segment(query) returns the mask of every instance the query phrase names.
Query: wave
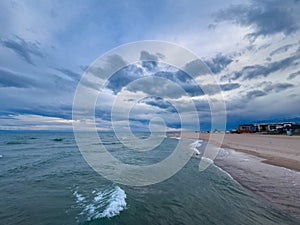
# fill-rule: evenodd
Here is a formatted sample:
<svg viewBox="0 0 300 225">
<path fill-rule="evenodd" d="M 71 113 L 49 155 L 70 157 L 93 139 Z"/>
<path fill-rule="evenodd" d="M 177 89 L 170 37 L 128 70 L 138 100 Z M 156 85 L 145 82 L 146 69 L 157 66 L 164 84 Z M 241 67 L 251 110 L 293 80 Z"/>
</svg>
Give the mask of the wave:
<svg viewBox="0 0 300 225">
<path fill-rule="evenodd" d="M 212 164 L 215 165 L 213 160 L 209 158 L 203 156 L 202 155 L 201 160 L 208 164 Z"/>
<path fill-rule="evenodd" d="M 202 145 L 201 141 L 202 143 L 202 140 L 197 140 L 191 144 L 189 145 L 193 148 L 197 148 L 201 146 Z"/>
<path fill-rule="evenodd" d="M 167 137 L 173 139 L 181 140 L 181 138 L 179 137 Z"/>
<path fill-rule="evenodd" d="M 79 203 L 85 201 L 85 197 L 81 194 L 79 194 L 77 190 L 72 194 L 76 197 L 76 203 Z"/>
<path fill-rule="evenodd" d="M 120 142 L 118 141 L 113 141 L 111 142 L 102 142 L 101 145 L 113 145 L 120 144 Z"/>
<path fill-rule="evenodd" d="M 215 165 L 216 168 L 223 173 L 227 175 L 230 179 L 236 182 L 238 181 L 235 181 L 235 180 L 231 175 L 230 173 L 229 173 L 225 170 L 220 167 Z"/>
<path fill-rule="evenodd" d="M 195 142 L 190 145 L 192 145 L 196 147 L 200 147 L 202 144 L 202 140 L 196 140 Z"/>
<path fill-rule="evenodd" d="M 92 192 L 93 198 L 89 199 L 81 194 L 76 190 L 73 194 L 76 198 L 76 202 L 79 206 L 83 208 L 80 214 L 86 216 L 88 221 L 96 219 L 105 218 L 110 218 L 119 215 L 121 211 L 125 210 L 127 205 L 126 200 L 126 195 L 125 191 L 118 186 L 114 188 L 109 190 L 101 191 L 97 191 L 95 190 Z"/>
<path fill-rule="evenodd" d="M 200 155 L 201 154 L 199 150 L 197 148 L 193 148 L 193 149 L 196 154 L 196 155 Z"/>
<path fill-rule="evenodd" d="M 11 141 L 6 143 L 8 145 L 15 145 L 28 144 L 25 142 L 15 141 Z"/>
<path fill-rule="evenodd" d="M 126 200 L 125 202 L 126 196 L 125 191 L 121 189 L 121 188 L 117 186 L 110 199 L 110 203 L 109 204 L 106 208 L 101 215 L 101 217 L 107 217 L 109 218 L 119 214 L 122 211 L 126 208 Z"/>
<path fill-rule="evenodd" d="M 53 138 L 55 139 L 51 139 L 56 142 L 60 142 L 64 140 L 64 138 Z"/>
</svg>

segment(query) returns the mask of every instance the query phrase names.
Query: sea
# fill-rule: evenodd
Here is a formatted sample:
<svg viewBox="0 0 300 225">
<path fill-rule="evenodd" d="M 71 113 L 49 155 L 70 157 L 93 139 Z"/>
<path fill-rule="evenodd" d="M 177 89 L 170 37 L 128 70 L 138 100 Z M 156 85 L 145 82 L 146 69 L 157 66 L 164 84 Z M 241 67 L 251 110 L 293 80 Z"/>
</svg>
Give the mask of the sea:
<svg viewBox="0 0 300 225">
<path fill-rule="evenodd" d="M 213 164 L 203 171 L 199 172 L 199 158 L 193 156 L 175 175 L 158 183 L 144 186 L 133 186 L 116 183 L 105 178 L 94 170 L 85 160 L 77 146 L 73 132 L 0 132 L 0 224 L 7 225 L 20 224 L 24 225 L 49 224 L 59 225 L 80 224 L 106 224 L 153 225 L 157 224 L 218 225 L 247 225 L 260 224 L 264 225 L 279 224 L 300 224 L 300 221 L 284 213 L 267 202 L 259 198 L 239 184 L 227 173 Z M 87 142 L 87 146 L 94 149 L 99 144 L 104 145 L 112 155 L 125 163 L 132 164 L 148 165 L 159 162 L 170 155 L 180 140 L 174 138 L 164 137 L 162 144 L 149 151 L 126 151 L 127 146 L 112 133 L 99 133 L 101 144 L 91 140 Z M 188 139 L 185 146 L 186 150 L 196 147 L 194 141 Z M 133 135 L 142 140 L 148 137 L 149 133 L 137 133 Z M 206 141 L 196 144 L 199 152 L 203 151 Z M 130 135 L 126 141 L 130 141 Z"/>
</svg>

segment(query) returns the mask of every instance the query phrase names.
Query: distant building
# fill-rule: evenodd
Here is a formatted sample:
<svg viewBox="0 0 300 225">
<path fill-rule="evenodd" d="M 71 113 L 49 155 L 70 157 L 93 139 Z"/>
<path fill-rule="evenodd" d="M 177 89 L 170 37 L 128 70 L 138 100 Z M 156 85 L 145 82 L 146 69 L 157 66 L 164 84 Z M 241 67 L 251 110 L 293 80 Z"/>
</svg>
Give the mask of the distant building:
<svg viewBox="0 0 300 225">
<path fill-rule="evenodd" d="M 272 123 L 264 123 L 254 124 L 255 127 L 257 132 L 282 132 L 296 124 L 295 122 L 276 122 Z"/>
<path fill-rule="evenodd" d="M 274 122 L 272 123 L 267 123 L 247 124 L 242 124 L 237 127 L 236 132 L 237 133 L 253 133 L 257 132 L 266 133 L 277 133 L 277 134 L 281 133 L 285 133 L 288 131 L 294 132 L 295 131 L 300 132 L 300 124 L 298 124 L 294 122 Z"/>
<path fill-rule="evenodd" d="M 252 124 L 241 124 L 243 125 L 239 125 L 237 128 L 237 133 L 252 133 L 256 132 L 256 127 Z"/>
</svg>

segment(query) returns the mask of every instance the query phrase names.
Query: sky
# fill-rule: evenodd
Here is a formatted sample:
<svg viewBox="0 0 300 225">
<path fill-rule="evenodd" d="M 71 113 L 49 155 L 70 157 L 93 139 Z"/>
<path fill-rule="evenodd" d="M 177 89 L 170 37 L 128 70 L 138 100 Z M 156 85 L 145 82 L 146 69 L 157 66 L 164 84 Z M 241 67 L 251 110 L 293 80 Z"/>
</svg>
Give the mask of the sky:
<svg viewBox="0 0 300 225">
<path fill-rule="evenodd" d="M 222 95 L 226 105 L 226 129 L 231 129 L 241 123 L 252 123 L 264 121 L 299 121 L 300 115 L 300 0 L 249 0 L 171 1 L 90 1 L 16 1 L 2 0 L 0 7 L 0 130 L 72 130 L 72 126 L 75 121 L 72 117 L 72 108 L 76 88 L 86 69 L 99 57 L 111 50 L 128 43 L 146 40 L 153 40 L 170 42 L 190 50 L 207 65 L 222 91 Z M 158 52 L 140 51 L 140 62 L 130 65 L 125 64 L 124 68 L 111 76 L 98 99 L 95 110 L 97 129 L 107 131 L 114 129 L 114 125 L 120 129 L 128 123 L 131 129 L 137 131 L 149 130 L 149 120 L 156 130 L 176 131 L 182 129 L 178 110 L 172 104 L 173 100 L 187 115 L 190 109 L 186 102 L 194 101 L 201 131 L 210 129 L 211 117 L 207 98 L 217 99 L 219 94 L 214 85 L 200 75 L 194 80 L 179 69 L 162 63 L 155 63 L 156 59 L 165 57 Z M 183 88 L 185 94 L 178 95 L 176 91 L 172 92 L 174 83 Z M 147 80 L 141 85 L 136 80 L 153 77 L 158 80 L 153 84 Z M 116 114 L 113 118 L 111 114 L 113 102 L 117 97 Z M 99 87 L 91 82 L 87 86 L 92 90 L 99 92 Z M 194 115 L 190 112 L 190 130 L 194 129 Z M 136 99 L 135 103 L 129 110 L 127 102 L 131 99 Z M 129 118 L 124 118 L 122 111 L 130 111 Z M 125 60 L 117 57 L 111 60 L 120 61 Z M 202 82 L 202 87 L 197 86 L 197 82 Z M 193 66 L 188 61 L 186 66 Z M 175 53 L 173 57 L 181 57 Z"/>
</svg>

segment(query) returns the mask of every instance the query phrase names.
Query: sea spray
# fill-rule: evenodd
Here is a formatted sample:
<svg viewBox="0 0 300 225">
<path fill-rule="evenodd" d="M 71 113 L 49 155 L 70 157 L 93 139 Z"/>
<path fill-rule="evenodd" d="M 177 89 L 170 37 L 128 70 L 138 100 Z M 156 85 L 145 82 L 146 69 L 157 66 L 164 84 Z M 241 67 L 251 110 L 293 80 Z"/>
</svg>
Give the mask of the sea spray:
<svg viewBox="0 0 300 225">
<path fill-rule="evenodd" d="M 109 204 L 100 216 L 103 217 L 107 217 L 109 218 L 117 215 L 126 208 L 126 203 L 125 198 L 126 200 L 126 195 L 124 191 L 118 186 L 117 186 L 112 194 L 110 199 L 109 200 Z"/>
<path fill-rule="evenodd" d="M 96 219 L 105 218 L 110 218 L 120 214 L 120 212 L 126 209 L 126 195 L 125 191 L 118 186 L 116 186 L 112 189 L 101 191 L 97 191 L 95 190 L 91 192 L 94 197 L 89 199 L 81 194 L 76 190 L 73 194 L 76 198 L 76 202 L 80 208 L 83 208 L 79 215 L 81 216 L 85 216 L 88 221 Z"/>
</svg>

